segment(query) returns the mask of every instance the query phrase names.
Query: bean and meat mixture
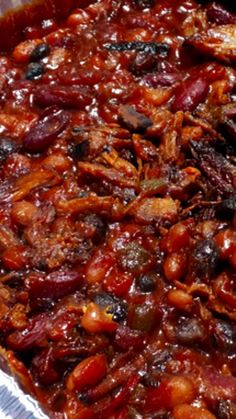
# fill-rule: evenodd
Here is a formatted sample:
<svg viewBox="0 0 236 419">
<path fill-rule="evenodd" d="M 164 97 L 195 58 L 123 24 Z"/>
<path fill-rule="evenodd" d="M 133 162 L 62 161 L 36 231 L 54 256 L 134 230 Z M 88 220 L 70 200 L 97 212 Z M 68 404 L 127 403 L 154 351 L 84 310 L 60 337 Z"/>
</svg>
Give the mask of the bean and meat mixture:
<svg viewBox="0 0 236 419">
<path fill-rule="evenodd" d="M 236 59 L 236 14 L 224 3 L 198 3 L 193 0 L 101 0 L 82 9 L 77 8 L 62 22 L 49 19 L 24 29 L 24 40 L 10 52 L 0 57 L 0 354 L 27 389 L 42 403 L 51 418 L 86 419 L 108 418 L 113 419 L 139 418 L 152 419 L 236 419 Z"/>
</svg>

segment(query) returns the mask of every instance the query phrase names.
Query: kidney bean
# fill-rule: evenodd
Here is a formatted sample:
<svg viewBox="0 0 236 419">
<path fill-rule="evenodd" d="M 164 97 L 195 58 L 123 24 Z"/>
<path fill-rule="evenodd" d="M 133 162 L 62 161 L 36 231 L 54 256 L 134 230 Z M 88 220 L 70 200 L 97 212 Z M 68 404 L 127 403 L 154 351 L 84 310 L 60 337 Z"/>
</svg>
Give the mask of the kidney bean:
<svg viewBox="0 0 236 419">
<path fill-rule="evenodd" d="M 76 290 L 80 287 L 82 280 L 82 273 L 75 271 L 58 271 L 50 273 L 46 276 L 42 275 L 39 273 L 33 273 L 26 278 L 25 283 L 30 295 L 31 299 L 41 298 L 45 298 L 56 299 L 67 295 Z"/>
<path fill-rule="evenodd" d="M 119 349 L 125 351 L 126 351 L 132 348 L 135 350 L 142 349 L 145 344 L 146 340 L 145 339 L 145 334 L 142 332 L 138 330 L 133 330 L 127 327 L 123 326 L 119 326 L 119 327 L 116 332 L 114 342 Z"/>
<path fill-rule="evenodd" d="M 208 94 L 209 90 L 209 85 L 207 80 L 201 77 L 197 78 L 189 78 L 178 87 L 173 104 L 172 105 L 172 109 L 174 112 L 181 111 L 193 111 L 201 103 L 205 100 Z"/>
<path fill-rule="evenodd" d="M 93 96 L 87 88 L 83 87 L 77 87 L 75 86 L 71 87 L 67 87 L 42 85 L 37 87 L 34 92 L 34 103 L 41 107 L 46 107 L 55 105 L 64 108 L 72 108 L 83 109 L 92 102 Z"/>
<path fill-rule="evenodd" d="M 62 131 L 66 128 L 70 121 L 70 117 L 68 113 L 60 109 L 55 106 L 48 108 L 41 115 L 38 121 L 31 127 L 29 131 L 26 135 L 23 140 L 23 144 L 25 149 L 32 152 L 37 152 L 41 151 L 50 146 Z"/>
<path fill-rule="evenodd" d="M 143 78 L 143 82 L 144 80 L 145 84 L 155 89 L 155 88 L 160 87 L 167 87 L 172 86 L 176 83 L 181 81 L 182 79 L 182 74 L 178 73 L 149 73 L 151 74 L 146 74 Z"/>
</svg>

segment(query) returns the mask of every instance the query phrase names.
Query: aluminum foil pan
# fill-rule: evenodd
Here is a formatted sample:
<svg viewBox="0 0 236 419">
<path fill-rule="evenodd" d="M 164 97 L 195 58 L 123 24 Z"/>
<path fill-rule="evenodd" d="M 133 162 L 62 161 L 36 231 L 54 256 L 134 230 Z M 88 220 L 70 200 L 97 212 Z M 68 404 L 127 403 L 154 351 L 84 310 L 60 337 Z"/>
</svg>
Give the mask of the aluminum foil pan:
<svg viewBox="0 0 236 419">
<path fill-rule="evenodd" d="M 2 35 L 0 38 L 0 52 L 8 51 L 13 47 L 15 43 L 21 41 L 23 30 L 26 25 L 30 25 L 37 24 L 40 20 L 53 17 L 62 17 L 67 15 L 73 7 L 82 7 L 90 2 L 88 0 L 0 0 L 0 32 Z M 0 419 L 49 419 L 49 417 L 41 408 L 39 404 L 29 391 L 22 378 L 20 373 L 10 365 L 4 349 L 0 347 Z"/>
<path fill-rule="evenodd" d="M 47 419 L 49 418 L 41 410 L 38 404 L 31 396 L 26 394 L 20 389 L 18 384 L 13 377 L 7 374 L 0 370 L 0 419 Z"/>
<path fill-rule="evenodd" d="M 63 3 L 59 0 L 44 0 L 36 0 L 33 4 L 31 0 L 0 0 L 0 30 L 1 34 L 0 41 L 0 51 L 6 51 L 13 47 L 16 40 L 21 40 L 22 32 L 24 22 L 31 24 L 37 23 L 37 11 L 42 4 L 42 13 L 44 13 L 45 18 L 55 16 L 59 13 L 61 14 L 66 13 L 66 10 L 73 6 L 73 0 L 65 0 L 63 8 Z M 9 363 L 4 349 L 0 347 L 0 419 L 48 419 L 48 417 L 42 410 L 38 402 L 28 392 L 25 388 L 23 381 L 18 373 Z M 28 14 L 28 6 L 31 12 Z M 57 3 L 60 3 L 58 10 Z M 19 38 L 15 35 L 19 33 Z M 30 18 L 27 20 L 27 15 Z"/>
</svg>

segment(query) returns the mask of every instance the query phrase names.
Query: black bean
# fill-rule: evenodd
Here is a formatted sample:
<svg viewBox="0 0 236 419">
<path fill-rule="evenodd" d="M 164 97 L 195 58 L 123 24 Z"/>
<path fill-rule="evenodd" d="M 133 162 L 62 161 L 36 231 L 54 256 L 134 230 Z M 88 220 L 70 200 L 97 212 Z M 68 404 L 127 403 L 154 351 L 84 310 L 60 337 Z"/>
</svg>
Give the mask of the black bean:
<svg viewBox="0 0 236 419">
<path fill-rule="evenodd" d="M 204 239 L 206 240 L 199 241 L 196 245 L 193 251 L 191 259 L 191 269 L 199 275 L 202 276 L 202 275 L 206 277 L 213 273 L 217 265 L 218 261 L 219 251 L 215 242 L 211 239 Z"/>
<path fill-rule="evenodd" d="M 107 312 L 113 315 L 112 316 L 113 321 L 120 322 L 126 319 L 127 318 L 128 310 L 127 304 L 124 302 L 120 301 L 120 302 L 115 304 L 108 308 Z"/>
<path fill-rule="evenodd" d="M 44 67 L 41 63 L 33 62 L 28 65 L 25 75 L 25 78 L 28 80 L 34 80 L 39 78 L 43 75 L 44 71 Z"/>
<path fill-rule="evenodd" d="M 94 300 L 94 302 L 98 305 L 103 308 L 106 308 L 107 313 L 112 314 L 112 317 L 113 321 L 120 322 L 126 319 L 128 310 L 127 303 L 118 299 L 118 298 L 104 292 L 103 293 L 99 293 L 95 295 Z"/>
<path fill-rule="evenodd" d="M 148 273 L 140 276 L 137 281 L 137 284 L 142 292 L 147 293 L 152 292 L 155 290 L 156 286 L 156 277 L 155 273 L 151 272 Z"/>
<path fill-rule="evenodd" d="M 38 61 L 42 59 L 48 55 L 49 55 L 50 51 L 50 46 L 46 43 L 42 43 L 38 45 L 37 45 L 33 51 L 30 57 L 31 61 Z"/>
</svg>

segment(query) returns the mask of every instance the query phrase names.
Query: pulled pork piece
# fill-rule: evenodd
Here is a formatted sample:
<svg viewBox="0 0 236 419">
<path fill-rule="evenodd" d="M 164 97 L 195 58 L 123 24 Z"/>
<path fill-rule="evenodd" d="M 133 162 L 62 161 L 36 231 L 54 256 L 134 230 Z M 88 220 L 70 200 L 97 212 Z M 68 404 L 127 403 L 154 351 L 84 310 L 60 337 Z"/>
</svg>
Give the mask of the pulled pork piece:
<svg viewBox="0 0 236 419">
<path fill-rule="evenodd" d="M 205 54 L 209 54 L 218 59 L 222 61 L 230 63 L 230 62 L 235 63 L 236 61 L 236 24 L 228 24 L 226 25 L 218 26 L 210 28 L 206 30 L 196 34 L 189 39 L 188 39 L 187 43 L 191 45 L 200 52 Z"/>
<path fill-rule="evenodd" d="M 147 224 L 151 222 L 161 220 L 165 220 L 175 222 L 177 218 L 179 209 L 179 203 L 170 198 L 146 198 L 141 201 L 136 207 L 131 209 L 131 213 L 137 221 L 147 223 Z"/>
</svg>

